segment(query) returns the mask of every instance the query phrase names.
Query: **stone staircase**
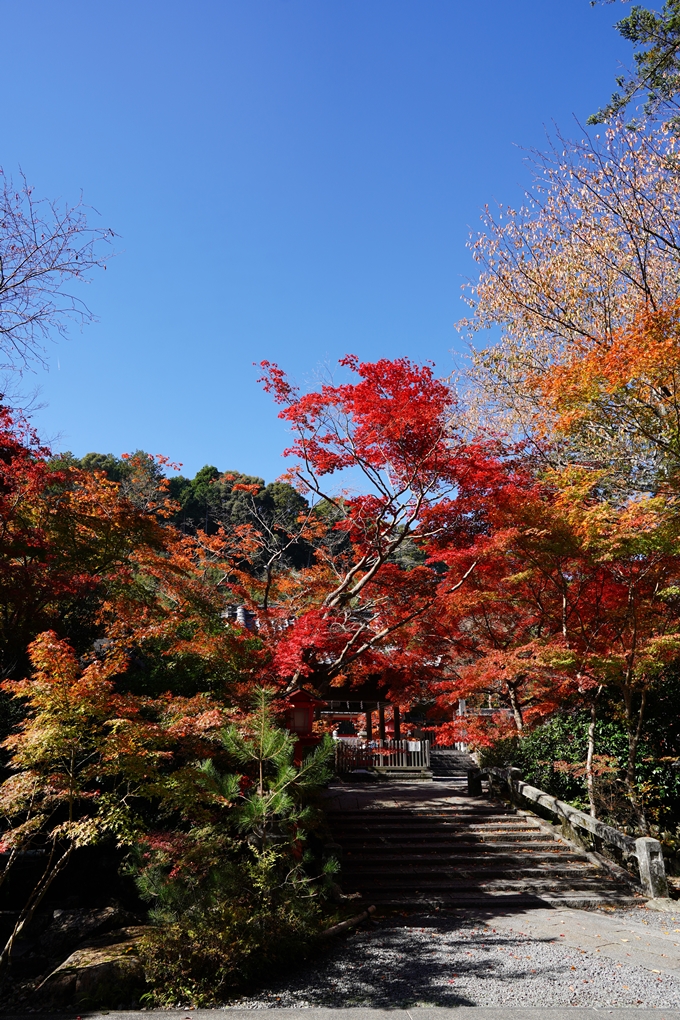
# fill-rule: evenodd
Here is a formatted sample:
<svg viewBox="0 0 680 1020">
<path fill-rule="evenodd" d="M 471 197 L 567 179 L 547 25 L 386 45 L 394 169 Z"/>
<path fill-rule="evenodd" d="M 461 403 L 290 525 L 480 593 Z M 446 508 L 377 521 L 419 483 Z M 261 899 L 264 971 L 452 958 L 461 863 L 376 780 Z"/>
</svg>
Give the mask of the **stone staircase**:
<svg viewBox="0 0 680 1020">
<path fill-rule="evenodd" d="M 450 785 L 454 784 L 462 788 L 467 789 L 467 773 L 469 769 L 476 767 L 473 759 L 468 753 L 446 749 L 431 749 L 430 754 L 430 765 L 433 781 L 438 782 L 445 782 Z"/>
<path fill-rule="evenodd" d="M 327 805 L 329 823 L 342 852 L 342 885 L 346 893 L 360 891 L 365 901 L 384 906 L 440 905 L 450 907 L 483 907 L 555 905 L 577 907 L 635 902 L 629 887 L 611 877 L 609 873 L 530 815 L 499 800 L 467 796 L 458 774 L 437 777 L 441 782 L 424 784 L 378 784 L 371 790 L 337 792 Z M 465 762 L 451 759 L 445 764 L 452 770 L 464 770 Z"/>
</svg>

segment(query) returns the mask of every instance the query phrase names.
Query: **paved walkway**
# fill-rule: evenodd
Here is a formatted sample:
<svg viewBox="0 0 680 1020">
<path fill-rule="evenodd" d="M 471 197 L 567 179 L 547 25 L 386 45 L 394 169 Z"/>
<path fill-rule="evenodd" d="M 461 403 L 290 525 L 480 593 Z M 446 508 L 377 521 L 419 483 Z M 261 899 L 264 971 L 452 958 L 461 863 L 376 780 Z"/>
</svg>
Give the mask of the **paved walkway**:
<svg viewBox="0 0 680 1020">
<path fill-rule="evenodd" d="M 321 795 L 326 810 L 345 810 L 349 811 L 367 808 L 419 807 L 425 810 L 435 808 L 447 797 L 455 798 L 459 793 L 458 787 L 453 784 L 440 784 L 433 782 L 394 782 L 386 781 L 381 783 L 351 784 L 332 783 Z M 447 785 L 452 787 L 447 791 Z"/>
<path fill-rule="evenodd" d="M 610 916 L 600 911 L 542 908 L 525 910 L 516 913 L 484 914 L 483 919 L 489 927 L 530 936 L 538 940 L 551 939 L 573 948 L 596 953 L 616 962 L 641 967 L 653 973 L 668 974 L 680 979 L 680 902 L 678 914 L 660 914 L 647 910 L 637 910 Z"/>
</svg>

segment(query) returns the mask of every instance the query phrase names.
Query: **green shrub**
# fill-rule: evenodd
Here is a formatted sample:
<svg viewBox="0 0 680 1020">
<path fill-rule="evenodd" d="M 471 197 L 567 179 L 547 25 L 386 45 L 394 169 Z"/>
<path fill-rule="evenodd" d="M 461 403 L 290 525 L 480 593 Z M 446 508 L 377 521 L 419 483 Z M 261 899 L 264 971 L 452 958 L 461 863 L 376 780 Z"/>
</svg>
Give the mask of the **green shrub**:
<svg viewBox="0 0 680 1020">
<path fill-rule="evenodd" d="M 154 990 L 144 998 L 151 1004 L 162 1006 L 183 1005 L 210 1006 L 222 1003 L 234 992 L 284 967 L 299 964 L 309 955 L 324 924 L 319 902 L 290 896 L 263 906 L 254 903 L 246 884 L 244 894 L 233 893 L 229 898 L 216 897 L 213 903 L 202 903 L 185 913 L 159 923 L 141 940 L 140 951 L 147 979 Z M 242 875 L 246 883 L 252 876 Z"/>
<path fill-rule="evenodd" d="M 588 712 L 577 712 L 556 716 L 521 737 L 502 741 L 482 751 L 480 761 L 483 766 L 515 766 L 522 770 L 525 781 L 583 810 L 589 810 L 584 768 L 587 752 Z M 675 748 L 668 738 L 668 728 L 676 719 L 650 714 L 647 730 L 638 749 L 637 786 L 653 834 L 662 839 L 671 851 L 677 846 L 680 821 L 680 773 L 677 756 L 667 753 Z M 635 833 L 635 819 L 622 782 L 628 754 L 628 737 L 622 725 L 612 720 L 601 719 L 596 722 L 595 746 L 596 762 L 595 795 L 599 818 L 625 831 Z"/>
<path fill-rule="evenodd" d="M 202 820 L 147 834 L 138 846 L 135 867 L 137 883 L 143 897 L 152 904 L 150 914 L 155 928 L 142 940 L 141 955 L 152 991 L 146 998 L 156 1005 L 213 1005 L 270 970 L 304 960 L 325 924 L 323 905 L 338 867 L 335 860 L 318 861 L 308 846 L 308 838 L 320 821 L 309 797 L 330 777 L 329 762 L 334 750 L 328 737 L 299 766 L 293 763 L 295 739 L 274 724 L 270 691 L 258 691 L 255 710 L 242 727 L 231 726 L 221 734 L 221 754 L 240 771 L 221 773 L 213 761 L 195 763 L 189 790 L 205 794 L 199 814 Z M 186 805 L 187 818 L 196 817 L 196 803 Z"/>
</svg>

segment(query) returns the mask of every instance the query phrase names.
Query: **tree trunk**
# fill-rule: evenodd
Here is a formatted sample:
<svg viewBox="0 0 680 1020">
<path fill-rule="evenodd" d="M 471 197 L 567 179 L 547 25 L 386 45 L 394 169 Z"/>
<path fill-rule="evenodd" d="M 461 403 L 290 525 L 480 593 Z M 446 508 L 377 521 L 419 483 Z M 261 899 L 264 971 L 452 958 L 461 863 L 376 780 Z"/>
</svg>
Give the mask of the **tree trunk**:
<svg viewBox="0 0 680 1020">
<path fill-rule="evenodd" d="M 29 925 L 38 907 L 52 883 L 65 867 L 74 849 L 73 843 L 69 845 L 62 855 L 55 861 L 56 841 L 53 845 L 47 865 L 42 877 L 32 891 L 16 922 L 13 930 L 0 955 L 0 974 L 6 970 L 14 943 L 23 930 Z"/>
<path fill-rule="evenodd" d="M 18 858 L 20 852 L 18 847 L 13 847 L 10 853 L 4 868 L 0 876 L 0 886 L 2 886 L 7 878 L 10 871 Z M 30 845 L 30 841 L 25 845 L 20 846 L 23 852 Z"/>
<path fill-rule="evenodd" d="M 637 752 L 643 728 L 645 707 L 646 707 L 646 691 L 642 691 L 639 710 L 634 724 L 632 704 L 632 690 L 627 686 L 624 690 L 624 699 L 626 711 L 626 724 L 628 740 L 628 757 L 626 769 L 625 782 L 627 794 L 634 811 L 637 823 L 642 834 L 646 835 L 648 831 L 646 816 L 636 788 L 636 768 Z"/>
<path fill-rule="evenodd" d="M 592 701 L 590 709 L 590 721 L 588 729 L 588 741 L 586 765 L 586 777 L 587 787 L 590 809 L 590 814 L 593 818 L 597 818 L 597 812 L 594 793 L 593 761 L 595 745 L 596 707 L 596 702 Z"/>
<path fill-rule="evenodd" d="M 508 696 L 513 714 L 513 716 L 517 729 L 520 734 L 523 730 L 523 717 L 519 700 L 517 696 L 516 688 L 512 685 L 508 683 L 507 687 L 508 691 Z"/>
</svg>

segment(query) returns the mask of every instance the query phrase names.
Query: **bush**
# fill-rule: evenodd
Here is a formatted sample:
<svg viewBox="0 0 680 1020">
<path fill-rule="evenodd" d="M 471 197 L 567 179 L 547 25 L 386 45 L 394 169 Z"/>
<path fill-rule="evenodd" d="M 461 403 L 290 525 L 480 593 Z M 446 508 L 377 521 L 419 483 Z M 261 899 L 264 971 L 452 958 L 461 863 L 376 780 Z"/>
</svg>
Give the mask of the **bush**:
<svg viewBox="0 0 680 1020">
<path fill-rule="evenodd" d="M 525 781 L 583 810 L 589 810 L 584 768 L 587 752 L 588 714 L 583 711 L 556 716 L 519 738 L 503 740 L 480 752 L 481 766 L 515 766 L 522 770 Z M 677 757 L 666 753 L 673 749 L 669 744 L 667 730 L 670 720 L 650 715 L 647 729 L 638 751 L 637 786 L 653 834 L 665 842 L 669 850 L 675 850 L 678 841 L 680 821 L 680 770 L 677 766 Z M 623 726 L 613 720 L 601 719 L 596 724 L 596 764 L 595 795 L 599 818 L 616 827 L 635 834 L 635 819 L 622 782 L 628 751 L 628 740 Z"/>
<path fill-rule="evenodd" d="M 140 949 L 147 979 L 154 989 L 146 998 L 153 1004 L 163 1006 L 181 1005 L 210 1006 L 222 1003 L 233 992 L 286 966 L 299 964 L 308 956 L 322 927 L 322 913 L 318 903 L 294 898 L 265 908 L 255 906 L 247 895 L 230 899 L 221 899 L 211 905 L 201 904 L 188 913 L 160 924 L 142 939 Z"/>
<path fill-rule="evenodd" d="M 308 837 L 319 824 L 318 814 L 310 803 L 310 796 L 330 775 L 328 763 L 334 749 L 328 736 L 298 767 L 293 762 L 295 739 L 274 724 L 270 692 L 258 691 L 255 710 L 240 729 L 233 726 L 221 733 L 221 753 L 241 771 L 222 774 L 212 760 L 194 764 L 191 791 L 204 790 L 200 822 L 189 822 L 191 811 L 196 818 L 195 795 L 187 806 L 187 823 L 146 835 L 137 848 L 136 873 L 141 896 L 152 903 L 151 918 L 156 926 L 141 943 L 141 956 L 153 990 L 147 998 L 156 1005 L 212 1005 L 224 1000 L 229 993 L 253 981 L 255 976 L 304 959 L 325 923 L 322 905 L 331 889 L 338 864 L 333 860 L 317 861 L 308 846 Z"/>
<path fill-rule="evenodd" d="M 561 760 L 574 764 L 585 761 L 587 750 L 587 719 L 576 716 L 557 716 L 520 738 L 515 737 L 499 741 L 491 747 L 480 749 L 480 766 L 516 767 L 522 770 L 525 781 L 561 799 L 581 807 L 587 802 L 585 783 L 569 773 L 555 769 L 555 762 Z"/>
</svg>

